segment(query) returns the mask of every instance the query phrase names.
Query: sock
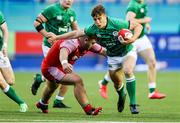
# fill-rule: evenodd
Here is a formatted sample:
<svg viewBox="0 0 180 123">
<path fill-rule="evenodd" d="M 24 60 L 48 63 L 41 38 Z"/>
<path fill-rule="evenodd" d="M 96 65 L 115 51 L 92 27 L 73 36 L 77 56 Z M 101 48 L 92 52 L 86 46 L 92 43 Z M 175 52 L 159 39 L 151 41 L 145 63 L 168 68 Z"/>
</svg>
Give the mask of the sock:
<svg viewBox="0 0 180 123">
<path fill-rule="evenodd" d="M 12 89 L 9 85 L 3 90 L 6 95 L 18 104 L 20 105 L 21 104 L 25 103 L 21 98 L 17 96 L 13 88 Z"/>
<path fill-rule="evenodd" d="M 122 83 L 121 87 L 116 90 L 119 96 L 121 97 L 125 95 L 124 84 Z"/>
<path fill-rule="evenodd" d="M 151 82 L 148 84 L 149 90 L 150 94 L 151 93 L 155 91 L 156 87 L 156 83 L 155 82 Z"/>
<path fill-rule="evenodd" d="M 36 77 L 37 82 L 40 83 L 44 82 L 43 78 L 44 80 L 44 78 L 41 74 L 37 74 Z"/>
<path fill-rule="evenodd" d="M 130 105 L 136 104 L 136 80 L 134 76 L 130 78 L 126 78 L 126 86 L 130 100 Z"/>
<path fill-rule="evenodd" d="M 61 103 L 62 101 L 63 99 L 64 101 L 64 97 L 58 95 L 57 94 L 54 102 L 57 103 Z"/>
<path fill-rule="evenodd" d="M 92 111 L 93 107 L 92 108 L 91 104 L 86 104 L 88 103 L 84 104 L 84 106 L 82 106 L 84 111 L 85 111 L 85 113 L 90 115 Z"/>
<path fill-rule="evenodd" d="M 108 72 L 107 72 L 104 77 L 104 78 L 101 83 L 103 84 L 101 85 L 107 85 L 109 81 L 111 81 L 110 77 Z"/>
<path fill-rule="evenodd" d="M 48 105 L 48 102 L 46 102 L 41 99 L 40 100 L 39 102 L 43 105 Z"/>
</svg>

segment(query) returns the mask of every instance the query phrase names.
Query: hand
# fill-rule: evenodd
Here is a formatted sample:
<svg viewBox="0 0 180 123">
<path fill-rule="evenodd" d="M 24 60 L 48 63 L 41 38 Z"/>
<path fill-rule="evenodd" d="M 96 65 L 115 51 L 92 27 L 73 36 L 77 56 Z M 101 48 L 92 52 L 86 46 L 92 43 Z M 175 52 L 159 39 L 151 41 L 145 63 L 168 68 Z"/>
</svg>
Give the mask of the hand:
<svg viewBox="0 0 180 123">
<path fill-rule="evenodd" d="M 153 18 L 147 17 L 143 18 L 145 19 L 145 23 L 150 23 L 152 19 Z"/>
<path fill-rule="evenodd" d="M 73 69 L 73 66 L 72 65 L 68 63 L 63 63 L 65 64 L 62 64 L 63 69 L 65 73 L 72 73 Z"/>
<path fill-rule="evenodd" d="M 57 37 L 54 33 L 50 32 L 49 31 L 46 35 L 47 38 L 49 43 L 52 44 L 56 41 L 56 37 Z"/>
<path fill-rule="evenodd" d="M 151 27 L 149 23 L 146 23 L 145 27 L 146 26 L 147 33 L 149 34 L 151 30 Z"/>
</svg>

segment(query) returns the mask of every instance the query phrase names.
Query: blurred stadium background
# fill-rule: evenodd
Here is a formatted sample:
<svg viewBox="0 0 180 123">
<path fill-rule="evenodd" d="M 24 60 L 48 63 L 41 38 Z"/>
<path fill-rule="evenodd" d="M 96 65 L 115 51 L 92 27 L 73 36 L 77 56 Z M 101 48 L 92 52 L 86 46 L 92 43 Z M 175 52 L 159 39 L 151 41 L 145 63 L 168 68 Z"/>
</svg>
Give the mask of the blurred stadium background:
<svg viewBox="0 0 180 123">
<path fill-rule="evenodd" d="M 38 34 L 36 32 L 33 25 L 33 22 L 38 14 L 43 9 L 50 4 L 57 1 L 55 0 L 0 0 L 0 9 L 4 14 L 9 27 L 10 32 L 9 51 L 11 58 L 12 65 L 15 70 L 39 70 L 42 58 L 43 58 L 41 49 L 42 37 Z M 165 69 L 176 70 L 180 69 L 180 13 L 180 0 L 147 0 L 149 7 L 149 14 L 153 19 L 151 24 L 152 28 L 151 34 L 149 35 L 155 50 L 158 63 L 158 69 Z M 91 24 L 92 20 L 90 15 L 91 9 L 94 5 L 100 2 L 104 4 L 107 10 L 108 15 L 116 17 L 125 18 L 125 13 L 127 5 L 129 0 L 74 0 L 73 8 L 77 14 L 77 19 L 81 28 Z M 76 68 L 94 68 L 98 64 L 99 56 L 92 54 L 88 54 L 76 64 Z M 146 68 L 141 59 L 138 59 L 137 66 L 137 70 L 145 70 Z M 97 68 L 98 70 L 106 68 L 106 60 L 100 58 L 100 61 L 104 67 Z"/>
</svg>

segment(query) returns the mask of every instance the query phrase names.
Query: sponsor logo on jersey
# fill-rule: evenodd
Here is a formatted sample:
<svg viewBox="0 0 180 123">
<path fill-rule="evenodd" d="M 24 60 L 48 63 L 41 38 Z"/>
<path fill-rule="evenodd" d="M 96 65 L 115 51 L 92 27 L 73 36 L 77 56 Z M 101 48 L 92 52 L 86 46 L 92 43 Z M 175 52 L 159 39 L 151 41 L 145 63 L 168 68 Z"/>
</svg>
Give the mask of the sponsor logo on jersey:
<svg viewBox="0 0 180 123">
<path fill-rule="evenodd" d="M 61 32 L 68 32 L 68 28 L 62 28 L 60 26 L 58 31 Z"/>
</svg>

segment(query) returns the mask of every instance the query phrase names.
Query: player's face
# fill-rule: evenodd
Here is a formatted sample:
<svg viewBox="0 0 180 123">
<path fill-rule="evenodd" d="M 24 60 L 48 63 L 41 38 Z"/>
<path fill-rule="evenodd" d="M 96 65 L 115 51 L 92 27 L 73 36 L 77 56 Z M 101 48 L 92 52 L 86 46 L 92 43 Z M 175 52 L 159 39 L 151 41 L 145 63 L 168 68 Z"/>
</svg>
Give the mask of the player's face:
<svg viewBox="0 0 180 123">
<path fill-rule="evenodd" d="M 102 29 L 106 27 L 107 22 L 107 18 L 105 14 L 100 14 L 102 15 L 97 15 L 94 17 L 93 18 L 95 24 L 98 28 Z"/>
<path fill-rule="evenodd" d="M 73 0 L 60 0 L 61 5 L 66 9 L 67 9 L 71 7 L 73 3 Z"/>
<path fill-rule="evenodd" d="M 81 48 L 85 50 L 89 50 L 93 45 L 95 42 L 96 44 L 96 40 L 94 38 L 90 38 L 89 36 L 89 38 L 86 36 L 80 38 Z"/>
</svg>

